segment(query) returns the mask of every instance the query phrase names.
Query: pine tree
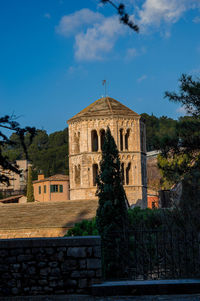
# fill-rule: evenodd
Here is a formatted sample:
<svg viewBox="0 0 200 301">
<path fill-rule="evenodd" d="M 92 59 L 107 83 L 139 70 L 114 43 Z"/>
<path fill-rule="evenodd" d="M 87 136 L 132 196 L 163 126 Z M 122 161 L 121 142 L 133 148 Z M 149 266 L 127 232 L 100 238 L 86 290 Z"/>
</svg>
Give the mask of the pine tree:
<svg viewBox="0 0 200 301">
<path fill-rule="evenodd" d="M 32 202 L 36 201 L 34 199 L 33 187 L 32 178 L 32 168 L 29 164 L 28 169 L 28 175 L 27 190 L 27 202 Z"/>
<path fill-rule="evenodd" d="M 102 252 L 104 271 L 105 278 L 123 277 L 126 269 L 126 261 L 128 257 L 128 216 L 125 192 L 122 183 L 122 177 L 121 166 L 118 151 L 113 137 L 112 136 L 109 128 L 107 128 L 102 152 L 102 159 L 100 163 L 100 171 L 97 180 L 97 194 L 99 198 L 99 206 L 97 210 L 97 226 L 102 242 Z"/>
</svg>

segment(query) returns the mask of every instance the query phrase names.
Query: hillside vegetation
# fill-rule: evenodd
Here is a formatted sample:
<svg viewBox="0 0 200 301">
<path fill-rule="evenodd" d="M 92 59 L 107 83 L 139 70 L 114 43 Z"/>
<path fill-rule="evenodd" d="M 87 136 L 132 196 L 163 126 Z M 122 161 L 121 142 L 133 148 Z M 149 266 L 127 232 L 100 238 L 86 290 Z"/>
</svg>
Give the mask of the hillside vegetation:
<svg viewBox="0 0 200 301">
<path fill-rule="evenodd" d="M 62 131 L 58 131 L 48 135 L 45 130 L 37 130 L 37 133 L 33 140 L 32 144 L 30 144 L 29 137 L 30 134 L 26 134 L 25 139 L 30 161 L 33 163 L 33 179 L 36 179 L 38 173 L 44 173 L 46 177 L 59 173 L 68 174 L 69 170 L 68 165 L 68 128 L 66 128 Z M 143 112 L 142 116 L 146 121 L 147 147 L 147 151 L 151 151 L 159 148 L 166 136 L 176 137 L 176 129 L 177 125 L 189 117 L 181 117 L 178 121 L 173 119 L 166 116 L 158 117 L 144 113 Z M 18 137 L 14 134 L 9 138 L 16 143 L 5 148 L 4 147 L 4 152 L 8 157 L 10 161 L 20 160 L 26 158 L 24 153 Z"/>
</svg>

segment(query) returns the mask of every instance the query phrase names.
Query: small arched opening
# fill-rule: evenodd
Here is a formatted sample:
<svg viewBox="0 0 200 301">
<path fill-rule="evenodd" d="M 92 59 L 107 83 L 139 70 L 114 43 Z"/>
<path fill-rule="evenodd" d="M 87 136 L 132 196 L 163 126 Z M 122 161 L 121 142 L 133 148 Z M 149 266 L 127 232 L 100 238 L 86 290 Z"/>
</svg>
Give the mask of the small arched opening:
<svg viewBox="0 0 200 301">
<path fill-rule="evenodd" d="M 123 129 L 120 129 L 120 150 L 123 151 Z"/>
<path fill-rule="evenodd" d="M 92 150 L 93 152 L 97 152 L 98 150 L 98 135 L 96 130 L 92 130 L 91 134 L 91 138 Z"/>
<path fill-rule="evenodd" d="M 122 176 L 122 184 L 124 185 L 125 184 L 124 175 L 124 163 L 121 164 Z"/>
<path fill-rule="evenodd" d="M 130 133 L 130 129 L 128 129 L 125 136 L 125 149 L 128 150 L 129 148 L 129 139 Z"/>
<path fill-rule="evenodd" d="M 78 134 L 74 134 L 74 149 L 75 153 L 80 153 L 80 132 L 76 133 Z"/>
<path fill-rule="evenodd" d="M 81 179 L 81 169 L 80 165 L 76 166 L 75 167 L 75 183 L 76 185 L 80 185 Z"/>
<path fill-rule="evenodd" d="M 126 169 L 126 185 L 129 185 L 130 183 L 131 174 L 130 176 L 131 167 L 131 163 L 128 163 L 128 165 Z"/>
<path fill-rule="evenodd" d="M 98 170 L 98 164 L 93 164 L 92 168 L 93 172 L 93 186 L 96 186 L 97 182 Z"/>
<path fill-rule="evenodd" d="M 100 131 L 100 138 L 101 148 L 102 151 L 103 147 L 103 146 L 105 138 L 105 131 L 106 130 L 102 129 Z"/>
</svg>

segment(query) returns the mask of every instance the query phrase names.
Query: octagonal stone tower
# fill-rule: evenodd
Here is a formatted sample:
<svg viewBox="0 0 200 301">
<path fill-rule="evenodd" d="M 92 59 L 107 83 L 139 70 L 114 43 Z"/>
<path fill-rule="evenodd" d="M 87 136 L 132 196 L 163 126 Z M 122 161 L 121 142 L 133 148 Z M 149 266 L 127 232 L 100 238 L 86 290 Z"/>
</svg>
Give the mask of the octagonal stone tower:
<svg viewBox="0 0 200 301">
<path fill-rule="evenodd" d="M 101 158 L 101 151 L 107 126 L 109 127 L 114 138 L 119 151 L 119 154 L 123 169 L 123 183 L 130 206 L 137 204 L 144 208 L 146 207 L 147 201 L 146 151 L 146 139 L 145 124 L 140 115 L 139 115 L 113 98 L 105 97 L 96 101 L 68 120 L 69 128 L 69 154 L 70 186 L 70 200 L 80 199 L 96 199 L 96 176 L 98 172 Z"/>
</svg>

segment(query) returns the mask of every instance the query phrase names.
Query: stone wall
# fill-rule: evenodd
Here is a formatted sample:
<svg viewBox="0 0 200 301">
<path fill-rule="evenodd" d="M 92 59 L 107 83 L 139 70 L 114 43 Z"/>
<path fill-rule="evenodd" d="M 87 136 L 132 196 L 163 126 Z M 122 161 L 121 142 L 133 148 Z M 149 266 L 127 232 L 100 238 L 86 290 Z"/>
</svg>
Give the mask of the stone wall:
<svg viewBox="0 0 200 301">
<path fill-rule="evenodd" d="M 88 236 L 86 237 L 42 238 L 0 240 L 0 296 L 11 296 L 56 294 L 83 293 L 88 293 L 89 288 L 92 283 L 97 283 L 101 282 L 101 259 L 100 236 Z"/>
</svg>

